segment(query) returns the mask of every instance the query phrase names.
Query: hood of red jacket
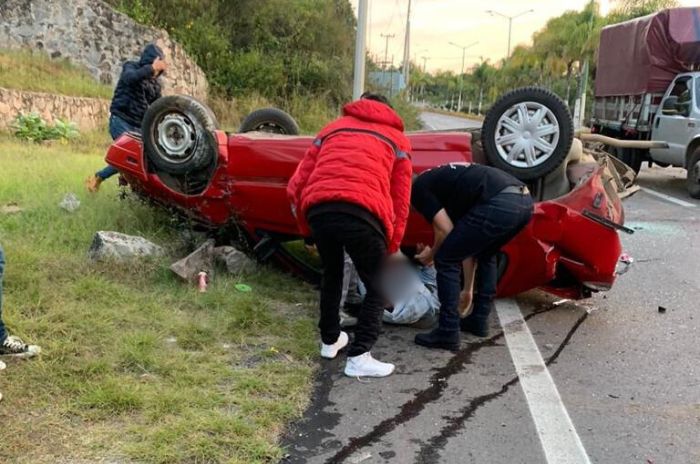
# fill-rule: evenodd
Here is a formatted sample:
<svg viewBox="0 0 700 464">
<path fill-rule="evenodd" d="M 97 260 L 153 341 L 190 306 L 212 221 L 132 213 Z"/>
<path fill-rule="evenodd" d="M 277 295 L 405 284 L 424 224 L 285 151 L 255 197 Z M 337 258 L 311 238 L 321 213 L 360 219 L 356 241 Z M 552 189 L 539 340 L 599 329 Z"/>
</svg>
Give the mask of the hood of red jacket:
<svg viewBox="0 0 700 464">
<path fill-rule="evenodd" d="M 365 99 L 361 99 L 347 104 L 343 108 L 343 115 L 350 116 L 368 122 L 382 124 L 390 126 L 400 131 L 404 131 L 404 124 L 402 120 L 394 110 L 383 103 L 372 100 Z"/>
</svg>

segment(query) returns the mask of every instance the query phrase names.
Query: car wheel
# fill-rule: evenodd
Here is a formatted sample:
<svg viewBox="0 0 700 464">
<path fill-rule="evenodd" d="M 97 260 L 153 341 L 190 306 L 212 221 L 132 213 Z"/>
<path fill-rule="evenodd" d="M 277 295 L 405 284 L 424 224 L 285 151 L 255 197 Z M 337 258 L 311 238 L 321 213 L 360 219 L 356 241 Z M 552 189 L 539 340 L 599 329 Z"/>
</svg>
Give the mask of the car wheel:
<svg viewBox="0 0 700 464">
<path fill-rule="evenodd" d="M 288 113 L 276 108 L 264 108 L 251 112 L 243 121 L 239 129 L 239 133 L 251 132 L 255 131 L 289 135 L 298 135 L 300 131 L 296 121 Z"/>
<path fill-rule="evenodd" d="M 527 87 L 514 90 L 502 96 L 491 108 L 486 115 L 482 130 L 482 137 L 484 149 L 488 162 L 493 166 L 501 169 L 524 181 L 539 179 L 559 167 L 566 159 L 573 140 L 573 125 L 571 116 L 564 102 L 552 92 L 538 87 Z"/>
<path fill-rule="evenodd" d="M 700 148 L 695 150 L 690 159 L 687 168 L 687 189 L 690 196 L 696 199 L 700 199 Z"/>
<path fill-rule="evenodd" d="M 606 151 L 611 154 L 624 163 L 630 167 L 635 173 L 635 174 L 639 174 L 642 164 L 642 158 L 640 150 L 632 148 L 614 147 L 606 146 Z"/>
<path fill-rule="evenodd" d="M 218 124 L 212 112 L 206 105 L 191 97 L 178 95 L 162 97 L 154 102 L 147 110 L 142 123 L 142 134 L 145 152 L 148 160 L 160 171 L 174 175 L 178 175 L 202 170 L 212 166 L 217 160 L 217 144 L 213 131 L 219 129 Z"/>
</svg>

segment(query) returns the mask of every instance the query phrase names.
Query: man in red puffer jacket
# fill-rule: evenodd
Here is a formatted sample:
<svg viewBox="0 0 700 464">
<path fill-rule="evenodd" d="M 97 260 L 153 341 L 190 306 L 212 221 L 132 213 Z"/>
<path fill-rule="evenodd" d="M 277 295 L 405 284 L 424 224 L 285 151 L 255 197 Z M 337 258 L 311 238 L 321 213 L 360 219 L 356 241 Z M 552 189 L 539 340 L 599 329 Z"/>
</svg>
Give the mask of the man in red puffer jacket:
<svg viewBox="0 0 700 464">
<path fill-rule="evenodd" d="M 303 234 L 313 238 L 322 261 L 323 273 L 320 302 L 321 357 L 334 358 L 348 343 L 348 335 L 340 329 L 339 315 L 344 263 L 344 250 L 350 256 L 367 290 L 359 315 L 354 340 L 350 347 L 345 372 L 348 376 L 384 377 L 392 373 L 395 365 L 374 360 L 369 352 L 376 341 L 380 330 L 383 302 L 377 280 L 385 257 L 398 251 L 405 229 L 409 211 L 412 169 L 410 158 L 410 143 L 403 133 L 403 122 L 383 96 L 366 93 L 360 99 L 343 107 L 343 116 L 322 129 L 289 182 L 287 193 Z"/>
</svg>

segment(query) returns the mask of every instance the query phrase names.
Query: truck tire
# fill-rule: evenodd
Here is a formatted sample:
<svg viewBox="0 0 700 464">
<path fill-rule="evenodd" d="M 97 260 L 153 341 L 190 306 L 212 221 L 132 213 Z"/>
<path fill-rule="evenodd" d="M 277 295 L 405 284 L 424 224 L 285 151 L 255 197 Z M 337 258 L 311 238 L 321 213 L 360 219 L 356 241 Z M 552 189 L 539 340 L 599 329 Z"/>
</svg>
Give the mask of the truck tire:
<svg viewBox="0 0 700 464">
<path fill-rule="evenodd" d="M 288 135 L 298 135 L 300 131 L 298 125 L 291 115 L 277 108 L 264 108 L 252 112 L 242 122 L 239 129 L 239 133 L 253 132 L 255 131 L 281 134 Z"/>
<path fill-rule="evenodd" d="M 642 150 L 632 148 L 614 147 L 606 146 L 606 151 L 611 154 L 631 168 L 636 174 L 639 174 L 643 161 Z"/>
<path fill-rule="evenodd" d="M 687 168 L 687 189 L 690 196 L 696 199 L 700 199 L 700 147 L 694 151 L 689 160 Z"/>
<path fill-rule="evenodd" d="M 565 161 L 573 140 L 573 125 L 571 116 L 565 104 L 558 96 L 546 89 L 537 87 L 525 87 L 511 91 L 497 100 L 485 116 L 482 131 L 482 137 L 485 154 L 489 164 L 507 172 L 524 181 L 536 180 L 552 172 Z"/>
<path fill-rule="evenodd" d="M 218 124 L 211 110 L 205 105 L 192 97 L 181 95 L 160 97 L 147 110 L 142 123 L 142 135 L 145 153 L 149 162 L 159 171 L 174 175 L 185 174 L 209 168 L 217 161 L 217 144 L 213 131 L 218 129 Z"/>
</svg>

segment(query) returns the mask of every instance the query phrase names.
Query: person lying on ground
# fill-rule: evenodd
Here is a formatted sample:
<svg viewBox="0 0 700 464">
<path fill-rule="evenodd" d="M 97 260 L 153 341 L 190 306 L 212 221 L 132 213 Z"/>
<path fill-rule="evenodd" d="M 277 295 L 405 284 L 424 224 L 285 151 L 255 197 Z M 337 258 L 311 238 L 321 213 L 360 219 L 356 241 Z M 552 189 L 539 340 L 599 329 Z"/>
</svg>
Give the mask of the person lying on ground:
<svg viewBox="0 0 700 464">
<path fill-rule="evenodd" d="M 167 69 L 167 65 L 163 51 L 156 44 L 148 44 L 144 49 L 138 62 L 134 61 L 128 61 L 124 63 L 121 75 L 116 86 L 110 109 L 109 130 L 111 136 L 114 141 L 125 132 L 141 132 L 141 124 L 148 106 L 161 97 L 161 85 L 158 79 Z M 87 190 L 93 193 L 98 191 L 102 182 L 118 173 L 114 167 L 108 165 L 87 179 L 86 184 Z"/>
<path fill-rule="evenodd" d="M 343 107 L 343 116 L 322 129 L 305 155 L 288 185 L 287 194 L 303 237 L 311 236 L 321 258 L 323 273 L 320 296 L 321 357 L 334 358 L 348 343 L 348 335 L 341 330 L 339 315 L 345 252 L 350 256 L 367 291 L 358 315 L 358 323 L 344 371 L 347 376 L 385 377 L 393 372 L 395 365 L 374 360 L 370 352 L 378 337 L 381 324 L 383 299 L 379 290 L 379 272 L 386 255 L 397 252 L 408 220 L 412 167 L 409 156 L 410 143 L 403 132 L 404 123 L 383 96 L 366 93 L 358 100 Z"/>
<path fill-rule="evenodd" d="M 413 184 L 411 201 L 414 208 L 432 224 L 435 237 L 433 246 L 422 247 L 415 258 L 424 264 L 435 262 L 440 310 L 437 328 L 430 332 L 416 335 L 415 342 L 426 347 L 458 350 L 460 342 L 460 329 L 481 337 L 488 336 L 488 319 L 496 292 L 497 278 L 496 252 L 528 224 L 533 210 L 533 201 L 526 186 L 516 178 L 498 169 L 486 166 L 466 163 L 455 163 L 428 170 L 417 177 Z M 460 308 L 465 309 L 473 305 L 472 313 L 460 321 Z M 475 297 L 473 293 L 474 277 L 477 266 L 479 270 Z M 465 286 L 460 290 L 462 279 Z"/>
<path fill-rule="evenodd" d="M 398 325 L 409 325 L 420 328 L 430 328 L 434 326 L 439 309 L 439 301 L 437 297 L 437 289 L 435 268 L 431 265 L 425 266 L 420 263 L 412 262 L 403 253 L 397 253 L 387 260 L 381 275 L 381 290 L 386 300 L 382 318 L 384 323 Z M 358 276 L 351 259 L 346 254 L 341 306 L 350 308 L 360 306 L 366 291 Z M 344 326 L 356 325 L 356 318 L 346 313 Z M 341 317 L 341 326 L 344 322 Z M 341 316 L 345 311 L 341 310 Z"/>
<path fill-rule="evenodd" d="M 2 318 L 3 306 L 3 280 L 5 265 L 5 261 L 4 250 L 0 244 L 0 356 L 5 356 L 10 355 L 24 357 L 31 357 L 40 352 L 40 348 L 35 345 L 30 345 L 23 342 L 19 337 L 9 335 Z"/>
</svg>

